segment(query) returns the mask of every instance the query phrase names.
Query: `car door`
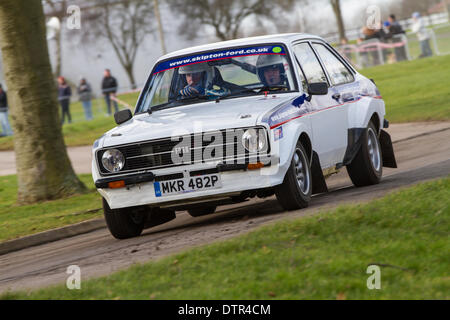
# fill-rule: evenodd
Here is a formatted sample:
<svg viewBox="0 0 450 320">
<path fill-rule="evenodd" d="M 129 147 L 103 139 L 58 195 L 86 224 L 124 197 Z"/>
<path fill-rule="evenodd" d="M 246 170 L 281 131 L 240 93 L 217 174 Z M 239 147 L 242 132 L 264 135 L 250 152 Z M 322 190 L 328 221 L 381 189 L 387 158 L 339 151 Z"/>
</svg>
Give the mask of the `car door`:
<svg viewBox="0 0 450 320">
<path fill-rule="evenodd" d="M 327 83 L 330 89 L 327 95 L 320 96 L 318 95 L 311 97 L 310 106 L 311 111 L 310 116 L 313 134 L 313 147 L 319 156 L 322 168 L 327 168 L 333 166 L 342 161 L 347 145 L 347 111 L 337 106 L 339 104 L 333 96 L 335 92 L 331 87 L 331 83 L 314 50 L 308 41 L 293 45 L 294 53 L 302 70 L 308 84 L 312 83 L 323 82 Z"/>
<path fill-rule="evenodd" d="M 354 85 L 355 79 L 353 73 L 343 62 L 333 50 L 332 50 L 325 44 L 321 42 L 312 42 L 312 46 L 320 60 L 323 67 L 328 76 L 330 83 L 329 94 L 333 100 L 334 106 L 329 110 L 333 109 L 333 114 L 338 115 L 340 120 L 336 124 L 340 133 L 344 135 L 344 139 L 340 142 L 345 144 L 338 150 L 336 150 L 335 157 L 335 164 L 342 163 L 347 149 L 348 142 L 349 104 L 354 102 L 357 97 L 354 96 Z"/>
</svg>

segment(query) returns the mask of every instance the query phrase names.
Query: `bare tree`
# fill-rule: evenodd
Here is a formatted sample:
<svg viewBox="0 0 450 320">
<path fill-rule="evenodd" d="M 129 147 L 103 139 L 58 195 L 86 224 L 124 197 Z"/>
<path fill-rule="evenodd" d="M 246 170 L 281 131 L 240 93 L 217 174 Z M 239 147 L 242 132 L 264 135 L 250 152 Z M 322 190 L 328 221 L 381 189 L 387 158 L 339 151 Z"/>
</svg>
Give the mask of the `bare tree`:
<svg viewBox="0 0 450 320">
<path fill-rule="evenodd" d="M 18 202 L 23 203 L 31 203 L 39 201 L 60 198 L 84 191 L 85 187 L 76 176 L 69 160 L 63 138 L 58 110 L 55 85 L 50 64 L 46 39 L 46 33 L 45 20 L 41 1 L 17 0 L 1 0 L 0 5 L 0 45 L 6 82 L 8 89 L 8 95 L 14 132 L 14 147 L 15 151 L 18 182 Z"/>
<path fill-rule="evenodd" d="M 85 27 L 82 28 L 85 40 L 96 41 L 100 39 L 104 39 L 110 44 L 124 69 L 130 81 L 132 87 L 135 88 L 136 84 L 133 71 L 135 59 L 138 51 L 144 40 L 148 35 L 154 32 L 153 22 L 152 24 L 154 14 L 153 7 L 153 1 L 145 0 L 100 0 L 87 12 L 83 14 Z"/>
<path fill-rule="evenodd" d="M 202 33 L 200 26 L 207 26 L 212 27 L 217 38 L 221 40 L 227 40 L 237 38 L 243 20 L 252 15 L 263 16 L 273 18 L 274 9 L 282 6 L 286 8 L 292 4 L 293 0 L 226 0 L 167 0 L 173 11 L 183 17 L 183 21 L 180 27 L 180 32 L 189 39 L 199 37 Z"/>
<path fill-rule="evenodd" d="M 338 29 L 340 40 L 347 40 L 345 29 L 344 22 L 341 9 L 341 5 L 340 0 L 330 0 L 331 5 L 333 9 L 333 11 L 335 15 Z"/>
</svg>

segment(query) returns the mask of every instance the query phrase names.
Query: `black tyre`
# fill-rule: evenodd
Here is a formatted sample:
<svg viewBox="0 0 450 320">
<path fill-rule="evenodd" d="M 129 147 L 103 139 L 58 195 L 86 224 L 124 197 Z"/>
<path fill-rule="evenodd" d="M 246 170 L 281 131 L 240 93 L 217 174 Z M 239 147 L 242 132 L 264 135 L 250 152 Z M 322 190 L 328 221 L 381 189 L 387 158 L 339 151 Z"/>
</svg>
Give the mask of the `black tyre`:
<svg viewBox="0 0 450 320">
<path fill-rule="evenodd" d="M 105 219 L 109 230 L 114 237 L 118 239 L 125 239 L 139 236 L 143 232 L 145 221 L 146 223 L 147 212 L 138 207 L 136 208 L 111 209 L 105 199 L 103 199 L 103 206 Z"/>
<path fill-rule="evenodd" d="M 207 215 L 212 214 L 214 213 L 217 207 L 218 206 L 206 206 L 204 207 L 192 209 L 189 209 L 188 212 L 192 217 L 198 217 Z"/>
<path fill-rule="evenodd" d="M 303 146 L 298 142 L 293 156 L 291 162 L 291 164 L 285 176 L 283 183 L 275 188 L 275 193 L 278 201 L 285 210 L 294 210 L 307 207 L 311 198 L 312 188 L 312 184 L 311 169 L 308 157 Z"/>
<path fill-rule="evenodd" d="M 356 187 L 360 187 L 377 184 L 380 182 L 382 175 L 383 162 L 381 148 L 378 136 L 378 132 L 372 122 L 370 122 L 367 129 L 362 137 L 362 144 L 360 149 L 351 163 L 346 167 L 351 180 Z"/>
</svg>

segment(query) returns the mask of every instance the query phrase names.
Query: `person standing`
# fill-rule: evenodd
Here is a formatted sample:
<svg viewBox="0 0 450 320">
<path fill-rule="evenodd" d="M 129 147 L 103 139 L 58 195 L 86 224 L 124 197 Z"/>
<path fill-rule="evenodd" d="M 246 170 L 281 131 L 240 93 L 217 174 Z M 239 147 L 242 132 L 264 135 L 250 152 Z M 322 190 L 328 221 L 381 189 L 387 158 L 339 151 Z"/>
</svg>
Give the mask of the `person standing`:
<svg viewBox="0 0 450 320">
<path fill-rule="evenodd" d="M 398 35 L 405 35 L 405 32 L 400 24 L 396 19 L 396 17 L 393 13 L 389 17 L 387 22 L 388 26 L 388 31 L 389 31 L 386 37 L 393 43 L 399 43 L 403 42 L 403 38 Z M 406 60 L 407 60 L 407 56 L 406 49 L 405 45 L 401 46 L 402 47 L 397 47 L 394 49 L 397 63 L 398 62 Z"/>
<path fill-rule="evenodd" d="M 107 111 L 108 115 L 111 115 L 111 100 L 113 100 L 113 104 L 116 113 L 118 110 L 118 106 L 117 101 L 114 100 L 117 90 L 118 85 L 117 82 L 116 78 L 113 77 L 109 69 L 105 69 L 104 73 L 104 77 L 102 83 L 102 93 L 104 94 L 107 107 Z"/>
<path fill-rule="evenodd" d="M 10 125 L 8 117 L 8 105 L 6 92 L 3 89 L 1 83 L 0 86 L 0 121 L 2 128 L 2 132 L 3 130 L 2 136 L 9 136 L 13 134 L 13 132 Z"/>
<path fill-rule="evenodd" d="M 85 113 L 85 117 L 88 121 L 93 119 L 92 112 L 92 90 L 90 85 L 86 80 L 85 78 L 82 78 L 78 87 L 77 90 L 78 95 L 83 107 Z"/>
<path fill-rule="evenodd" d="M 58 80 L 58 100 L 61 106 L 62 110 L 62 125 L 63 123 L 64 125 L 66 114 L 68 118 L 68 122 L 71 123 L 72 121 L 70 111 L 70 98 L 72 94 L 70 86 L 67 84 L 65 78 L 59 75 Z"/>
<path fill-rule="evenodd" d="M 430 34 L 425 25 L 425 21 L 424 20 L 421 16 L 419 12 L 415 12 L 412 16 L 414 22 L 412 26 L 412 31 L 413 33 L 417 33 L 418 40 L 420 41 L 421 53 L 422 54 L 418 57 L 420 58 L 429 57 L 433 55 L 433 53 L 430 46 Z"/>
</svg>

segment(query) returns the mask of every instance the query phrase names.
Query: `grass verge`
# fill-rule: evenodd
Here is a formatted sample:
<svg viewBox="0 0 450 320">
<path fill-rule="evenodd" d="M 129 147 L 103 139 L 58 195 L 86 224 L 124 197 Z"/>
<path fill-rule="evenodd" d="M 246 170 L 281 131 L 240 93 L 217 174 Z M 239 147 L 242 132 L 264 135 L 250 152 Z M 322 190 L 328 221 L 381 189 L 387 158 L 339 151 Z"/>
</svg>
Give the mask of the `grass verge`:
<svg viewBox="0 0 450 320">
<path fill-rule="evenodd" d="M 39 204 L 20 206 L 16 205 L 17 195 L 17 179 L 15 175 L 0 177 L 0 242 L 2 242 L 24 236 L 84 221 L 102 216 L 102 211 L 91 212 L 101 207 L 101 199 L 96 190 L 90 175 L 81 175 L 79 176 L 82 181 L 89 189 L 87 193 L 59 200 L 37 203 Z"/>
<path fill-rule="evenodd" d="M 387 65 L 365 69 L 360 72 L 367 77 L 374 79 L 381 93 L 386 104 L 387 119 L 392 122 L 441 121 L 446 121 L 450 120 L 450 91 L 449 87 L 450 61 L 450 55 L 403 62 L 395 64 Z"/>
<path fill-rule="evenodd" d="M 403 190 L 367 204 L 341 207 L 333 211 L 291 221 L 285 221 L 270 225 L 234 239 L 197 248 L 154 262 L 138 265 L 106 277 L 83 281 L 80 290 L 69 290 L 62 285 L 33 292 L 7 293 L 0 297 L 6 299 L 448 299 L 450 290 L 449 226 L 450 202 L 450 177 L 440 180 L 426 183 Z M 367 290 L 367 266 L 374 263 L 381 264 L 381 290 Z"/>
</svg>

